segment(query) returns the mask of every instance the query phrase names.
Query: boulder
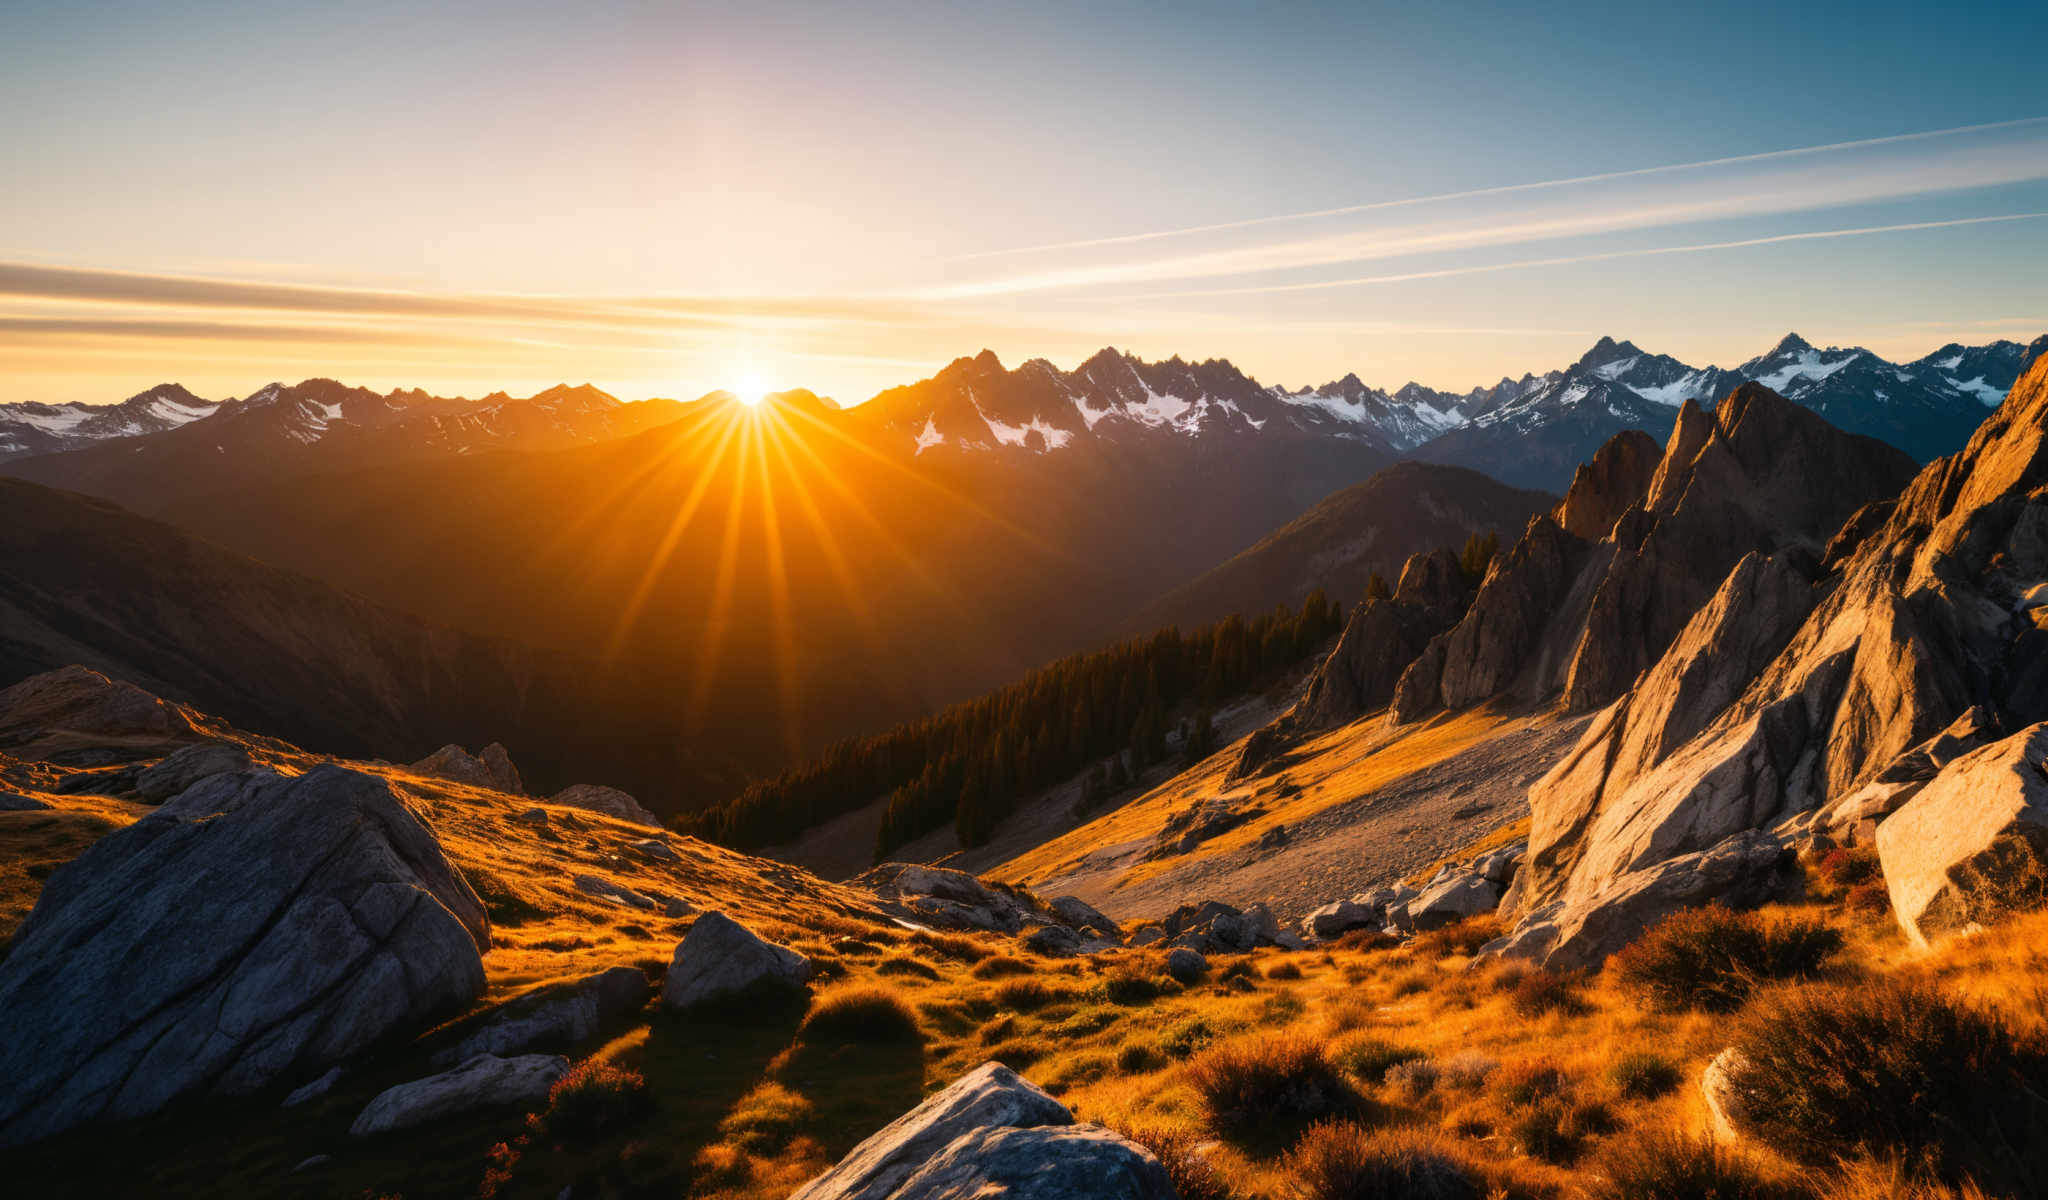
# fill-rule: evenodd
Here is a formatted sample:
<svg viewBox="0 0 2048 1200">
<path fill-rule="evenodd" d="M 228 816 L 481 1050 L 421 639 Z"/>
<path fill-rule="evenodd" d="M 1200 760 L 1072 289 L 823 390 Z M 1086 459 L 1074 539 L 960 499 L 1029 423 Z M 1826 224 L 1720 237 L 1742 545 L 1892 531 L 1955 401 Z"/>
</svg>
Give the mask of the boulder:
<svg viewBox="0 0 2048 1200">
<path fill-rule="evenodd" d="M 900 1187 L 956 1141 L 987 1129 L 1072 1125 L 1072 1116 L 1064 1106 L 1002 1064 L 989 1062 L 968 1073 L 859 1144 L 835 1165 L 794 1193 L 790 1200 L 884 1200 L 901 1195 Z"/>
<path fill-rule="evenodd" d="M 1867 784 L 1830 805 L 1817 821 L 1817 828 L 1832 840 L 1854 845 L 1873 837 L 1876 825 L 1900 809 L 1951 762 L 1997 738 L 1996 720 L 1981 704 L 1970 709 L 1940 733 L 1896 757 Z"/>
<path fill-rule="evenodd" d="M 411 771 L 471 786 L 490 789 L 517 795 L 524 792 L 522 781 L 505 748 L 500 743 L 490 743 L 480 755 L 472 756 L 460 746 L 451 743 L 442 747 L 431 755 L 410 765 Z"/>
<path fill-rule="evenodd" d="M 248 771 L 253 765 L 245 749 L 230 743 L 204 743 L 181 748 L 140 772 L 136 778 L 135 789 L 146 803 L 163 803 L 198 782 L 215 774 Z"/>
<path fill-rule="evenodd" d="M 1378 928 L 1384 921 L 1383 910 L 1350 900 L 1340 900 L 1314 910 L 1304 919 L 1303 930 L 1315 938 L 1332 939 L 1354 928 Z"/>
<path fill-rule="evenodd" d="M 1501 888 L 1479 873 L 1458 873 L 1427 889 L 1407 904 L 1405 910 L 1409 924 L 1417 931 L 1429 931 L 1481 913 L 1492 911 L 1500 902 Z"/>
<path fill-rule="evenodd" d="M 1140 948 L 1160 943 L 1166 940 L 1168 936 L 1163 928 L 1157 925 L 1146 925 L 1133 930 L 1126 943 L 1133 948 Z"/>
<path fill-rule="evenodd" d="M 535 1104 L 546 1099 L 552 1086 L 570 1070 L 567 1058 L 551 1055 L 526 1055 L 507 1059 L 484 1053 L 449 1071 L 393 1087 L 377 1095 L 350 1126 L 350 1135 L 360 1137 L 407 1128 L 480 1108 Z"/>
<path fill-rule="evenodd" d="M 426 829 L 382 778 L 324 764 L 299 777 L 217 774 L 128 828 L 108 834 L 51 877 L 0 967 L 0 1010 L 20 1036 L 0 1040 L 0 1075 L 10 1082 L 0 1101 L 0 1145 L 15 1145 L 92 1122 L 138 1117 L 201 1095 L 242 1095 L 294 1077 L 303 1078 L 388 1040 L 415 1032 L 480 996 L 485 984 L 480 953 L 490 942 L 484 907 Z M 202 797 L 211 812 L 192 812 Z"/>
<path fill-rule="evenodd" d="M 1203 954 L 1186 947 L 1177 947 L 1168 952 L 1165 965 L 1167 973 L 1181 983 L 1192 983 L 1206 975 L 1209 969 L 1207 960 Z"/>
<path fill-rule="evenodd" d="M 1023 938 L 1024 947 L 1031 952 L 1050 957 L 1065 957 L 1080 953 L 1083 947 L 1082 936 L 1074 930 L 1064 925 L 1044 925 L 1033 930 Z"/>
<path fill-rule="evenodd" d="M 1077 930 L 1090 932 L 1115 940 L 1121 940 L 1123 932 L 1117 922 L 1076 897 L 1070 895 L 1056 898 L 1048 903 L 1053 913 L 1069 926 Z"/>
<path fill-rule="evenodd" d="M 13 811 L 39 811 L 48 810 L 54 807 L 47 801 L 39 798 L 11 792 L 0 792 L 0 812 Z"/>
<path fill-rule="evenodd" d="M 706 912 L 698 917 L 676 949 L 664 982 L 663 1003 L 671 1008 L 684 1009 L 705 1001 L 738 993 L 763 984 L 800 988 L 810 979 L 814 965 L 798 952 L 763 940 L 738 923 L 718 912 Z"/>
<path fill-rule="evenodd" d="M 1145 1148 L 1100 1125 L 1078 1124 L 1024 1128 L 1000 1127 L 978 1129 L 959 1137 L 930 1159 L 889 1196 L 894 1200 L 954 1200 L 964 1197 L 1002 1197 L 1006 1200 L 1177 1200 L 1177 1194 L 1162 1164 Z"/>
<path fill-rule="evenodd" d="M 108 737 L 184 740 L 208 736 L 204 718 L 192 710 L 153 695 L 129 683 L 115 681 L 89 668 L 72 665 L 33 676 L 0 690 L 0 747 L 14 746 L 56 730 Z"/>
<path fill-rule="evenodd" d="M 1733 1080 L 1748 1063 L 1748 1059 L 1737 1047 L 1729 1046 L 1718 1053 L 1703 1070 L 1700 1086 L 1715 1138 L 1730 1143 L 1740 1138 L 1740 1127 L 1747 1120 L 1740 1092 Z"/>
<path fill-rule="evenodd" d="M 454 1047 L 442 1051 L 435 1056 L 436 1063 L 466 1062 L 480 1055 L 510 1056 L 539 1046 L 569 1047 L 586 1041 L 632 1017 L 647 1002 L 651 989 L 646 977 L 636 967 L 618 966 L 579 979 L 540 987 L 502 1005 L 493 1016 Z"/>
<path fill-rule="evenodd" d="M 674 864 L 681 861 L 681 857 L 667 842 L 659 839 L 647 839 L 630 844 L 631 848 L 644 857 L 652 861 Z"/>
<path fill-rule="evenodd" d="M 1527 913 L 1510 933 L 1480 949 L 1479 958 L 1499 957 L 1526 960 L 1552 970 L 1594 969 L 1662 918 L 1679 909 L 1718 902 L 1733 908 L 1749 908 L 1783 893 L 1792 882 L 1795 858 L 1779 839 L 1758 831 L 1744 831 L 1705 851 L 1674 857 L 1622 876 L 1603 890 L 1586 898 L 1556 901 Z"/>
<path fill-rule="evenodd" d="M 1953 760 L 1900 809 L 1876 826 L 1876 847 L 1895 915 L 1912 942 L 1923 946 L 1939 936 L 1992 920 L 2002 913 L 2048 905 L 2048 765 L 2048 721 Z"/>
<path fill-rule="evenodd" d="M 661 819 L 643 807 L 628 793 L 608 786 L 591 784 L 573 784 L 550 797 L 551 803 L 592 811 L 624 821 L 656 828 L 662 827 Z"/>
</svg>

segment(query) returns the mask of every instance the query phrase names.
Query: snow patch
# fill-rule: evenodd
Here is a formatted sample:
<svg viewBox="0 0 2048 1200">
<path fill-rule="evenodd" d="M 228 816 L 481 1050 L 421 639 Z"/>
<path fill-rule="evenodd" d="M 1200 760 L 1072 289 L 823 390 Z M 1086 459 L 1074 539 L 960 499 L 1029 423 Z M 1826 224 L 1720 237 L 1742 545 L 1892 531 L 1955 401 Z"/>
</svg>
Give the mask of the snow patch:
<svg viewBox="0 0 2048 1200">
<path fill-rule="evenodd" d="M 946 440 L 943 434 L 936 429 L 935 419 L 928 415 L 924 428 L 916 435 L 916 449 L 915 454 L 920 455 L 931 447 L 944 444 Z"/>
</svg>

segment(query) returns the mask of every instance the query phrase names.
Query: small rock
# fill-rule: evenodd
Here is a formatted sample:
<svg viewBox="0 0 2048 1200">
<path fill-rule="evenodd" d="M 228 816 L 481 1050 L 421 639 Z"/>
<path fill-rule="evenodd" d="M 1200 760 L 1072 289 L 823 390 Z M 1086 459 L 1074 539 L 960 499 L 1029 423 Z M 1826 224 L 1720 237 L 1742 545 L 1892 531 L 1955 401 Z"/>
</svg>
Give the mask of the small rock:
<svg viewBox="0 0 2048 1200">
<path fill-rule="evenodd" d="M 1169 952 L 1166 962 L 1167 974 L 1183 984 L 1195 982 L 1208 972 L 1208 961 L 1200 952 L 1181 946 Z"/>
<path fill-rule="evenodd" d="M 1303 926 L 1305 932 L 1314 937 L 1325 939 L 1335 938 L 1352 929 L 1376 926 L 1382 918 L 1381 912 L 1351 900 L 1340 900 L 1314 910 L 1304 919 Z"/>
<path fill-rule="evenodd" d="M 545 826 L 549 824 L 550 818 L 545 809 L 538 807 L 532 807 L 514 815 L 513 820 L 523 823 L 536 826 Z"/>
<path fill-rule="evenodd" d="M 38 811 L 52 809 L 52 805 L 44 800 L 13 792 L 0 792 L 0 811 Z"/>
<path fill-rule="evenodd" d="M 1134 948 L 1149 946 L 1164 941 L 1168 936 L 1163 928 L 1157 925 L 1147 925 L 1134 930 L 1129 936 L 1128 945 Z"/>
<path fill-rule="evenodd" d="M 1044 925 L 1030 932 L 1023 940 L 1025 948 L 1031 952 L 1050 957 L 1066 957 L 1079 953 L 1082 947 L 1082 936 L 1065 925 Z"/>
<path fill-rule="evenodd" d="M 1122 939 L 1122 929 L 1115 921 L 1078 898 L 1069 895 L 1056 898 L 1049 903 L 1050 909 L 1066 924 L 1078 930 L 1092 931 L 1113 939 Z"/>
<path fill-rule="evenodd" d="M 523 784 L 504 747 L 496 742 L 487 746 L 480 756 L 472 756 L 460 746 L 451 743 L 442 747 L 431 755 L 410 765 L 408 769 L 416 773 L 476 787 L 491 789 L 516 795 L 524 793 Z"/>
<path fill-rule="evenodd" d="M 1480 913 L 1491 911 L 1499 905 L 1500 888 L 1482 875 L 1455 874 L 1442 880 L 1408 903 L 1405 910 L 1411 926 L 1419 931 L 1432 930 Z"/>
<path fill-rule="evenodd" d="M 327 1094 L 344 1074 L 340 1066 L 331 1068 L 320 1076 L 289 1093 L 280 1107 L 289 1109 L 311 1101 Z"/>
<path fill-rule="evenodd" d="M 632 843 L 631 848 L 650 860 L 669 863 L 678 863 L 682 859 L 669 844 L 659 839 L 649 839 Z"/>
<path fill-rule="evenodd" d="M 774 983 L 800 989 L 809 979 L 814 969 L 811 961 L 795 951 L 766 941 L 721 913 L 707 912 L 697 919 L 675 951 L 665 982 L 662 1003 L 673 1008 L 687 1008 L 709 999 L 737 993 L 761 983 Z"/>
<path fill-rule="evenodd" d="M 1746 1122 L 1747 1117 L 1739 1095 L 1733 1085 L 1733 1075 L 1748 1065 L 1748 1058 L 1738 1049 L 1732 1046 L 1726 1048 L 1714 1057 L 1703 1070 L 1700 1086 L 1710 1116 L 1714 1134 L 1722 1141 L 1734 1141 L 1740 1137 L 1739 1126 Z"/>
<path fill-rule="evenodd" d="M 541 1045 L 564 1047 L 583 1042 L 626 1019 L 645 1003 L 651 990 L 645 976 L 636 967 L 618 966 L 572 981 L 545 986 L 506 1003 L 495 1016 L 457 1045 L 434 1056 L 437 1063 L 466 1062 L 482 1054 L 511 1055 Z"/>
<path fill-rule="evenodd" d="M 657 906 L 656 900 L 625 886 L 595 875 L 582 874 L 574 877 L 573 883 L 578 890 L 594 897 L 627 907 L 644 910 L 654 910 Z"/>
<path fill-rule="evenodd" d="M 553 1055 L 529 1055 L 506 1059 L 487 1054 L 477 1056 L 455 1069 L 387 1089 L 374 1098 L 350 1127 L 350 1134 L 358 1137 L 416 1126 L 437 1119 L 485 1107 L 532 1103 L 545 1099 L 550 1089 L 569 1069 L 568 1059 Z"/>
</svg>

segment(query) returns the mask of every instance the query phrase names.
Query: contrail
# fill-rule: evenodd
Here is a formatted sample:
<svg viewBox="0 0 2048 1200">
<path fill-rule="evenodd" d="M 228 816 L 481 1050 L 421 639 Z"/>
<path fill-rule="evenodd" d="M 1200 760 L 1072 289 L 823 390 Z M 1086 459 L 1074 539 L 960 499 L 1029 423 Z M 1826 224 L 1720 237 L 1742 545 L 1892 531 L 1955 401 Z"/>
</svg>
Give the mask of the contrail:
<svg viewBox="0 0 2048 1200">
<path fill-rule="evenodd" d="M 1867 148 L 2048 122 L 2048 115 L 2026 118 L 1734 156 L 1543 181 L 1493 187 L 1243 219 L 1148 232 L 1049 243 L 971 253 L 954 257 L 960 261 L 1143 242 L 1197 234 L 1227 231 L 1295 221 L 1308 220 L 1481 197 L 1524 192 L 1800 156 Z"/>
<path fill-rule="evenodd" d="M 1782 243 L 2048 218 L 2048 211 L 2033 212 L 1781 234 L 1729 241 L 1614 251 L 1585 254 L 1315 282 L 1146 293 L 1104 298 L 1108 301 L 1223 296 L 1321 290 L 1611 260 L 1723 250 Z"/>
</svg>

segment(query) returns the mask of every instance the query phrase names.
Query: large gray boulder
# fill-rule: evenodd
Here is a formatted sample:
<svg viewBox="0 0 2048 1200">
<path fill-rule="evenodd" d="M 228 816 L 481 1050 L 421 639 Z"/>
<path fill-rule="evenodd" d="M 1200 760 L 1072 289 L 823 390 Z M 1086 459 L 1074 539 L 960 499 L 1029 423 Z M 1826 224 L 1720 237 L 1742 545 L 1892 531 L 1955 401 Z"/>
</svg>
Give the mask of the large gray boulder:
<svg viewBox="0 0 2048 1200">
<path fill-rule="evenodd" d="M 2048 722 L 2043 722 L 1954 760 L 1906 804 L 1876 827 L 1876 847 L 1896 918 L 1911 940 L 1923 946 L 1935 938 L 2016 909 L 2037 908 L 2048 902 L 2048 759 Z"/>
<path fill-rule="evenodd" d="M 136 790 L 146 803 L 162 803 L 202 780 L 219 773 L 247 771 L 253 765 L 246 751 L 230 743 L 205 743 L 181 748 L 140 772 L 136 781 Z"/>
<path fill-rule="evenodd" d="M 1078 931 L 1092 933 L 1113 940 L 1121 941 L 1123 934 L 1121 926 L 1114 920 L 1075 896 L 1068 895 L 1056 898 L 1049 902 L 1051 911 L 1070 927 Z"/>
<path fill-rule="evenodd" d="M 455 1046 L 436 1055 L 435 1062 L 463 1062 L 482 1054 L 502 1056 L 516 1054 L 540 1045 L 566 1047 L 581 1043 L 626 1020 L 646 1003 L 652 988 L 638 967 L 618 966 L 575 980 L 543 986 L 505 1003 L 490 1019 Z"/>
<path fill-rule="evenodd" d="M 529 1106 L 545 1099 L 553 1085 L 569 1071 L 568 1059 L 553 1055 L 528 1055 L 505 1059 L 484 1053 L 449 1071 L 393 1087 L 377 1095 L 350 1126 L 350 1135 L 360 1137 L 402 1129 L 481 1108 L 520 1104 Z"/>
<path fill-rule="evenodd" d="M 52 876 L 0 968 L 0 1005 L 11 1034 L 0 1042 L 0 1145 L 15 1145 L 90 1123 L 144 1116 L 191 1097 L 241 1094 L 313 1075 L 385 1041 L 413 1033 L 479 997 L 486 985 L 480 956 L 490 937 L 484 908 L 429 832 L 383 779 L 325 764 L 298 778 L 219 774 L 181 795 L 179 803 L 106 836 Z M 188 819 L 200 793 L 211 798 L 204 819 Z"/>
<path fill-rule="evenodd" d="M 738 923 L 718 912 L 707 912 L 698 917 L 675 951 L 664 982 L 663 1003 L 681 1010 L 714 998 L 733 995 L 763 984 L 800 988 L 810 979 L 814 965 L 799 952 L 763 940 Z"/>
<path fill-rule="evenodd" d="M 1499 905 L 1501 887 L 1478 872 L 1459 872 L 1424 890 L 1421 895 L 1407 903 L 1405 910 L 1408 924 L 1418 931 L 1434 930 L 1478 914 L 1491 911 Z"/>
<path fill-rule="evenodd" d="M 983 1128 L 961 1136 L 933 1157 L 891 1194 L 892 1200 L 957 1200 L 968 1197 L 1002 1197 L 1006 1200 L 1178 1200 L 1165 1168 L 1147 1149 L 1098 1124 L 1075 1125 Z"/>
<path fill-rule="evenodd" d="M 662 823 L 659 817 L 642 807 L 633 796 L 619 789 L 597 784 L 575 784 L 563 789 L 550 798 L 552 803 L 593 811 L 627 822 L 660 828 Z"/>
<path fill-rule="evenodd" d="M 837 1164 L 794 1193 L 790 1200 L 883 1200 L 900 1195 L 899 1188 L 956 1141 L 988 1129 L 1071 1125 L 1074 1119 L 1064 1106 L 1002 1064 L 991 1062 L 972 1070 L 855 1147 Z"/>
</svg>

